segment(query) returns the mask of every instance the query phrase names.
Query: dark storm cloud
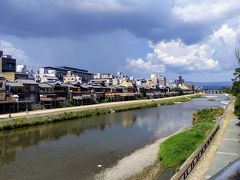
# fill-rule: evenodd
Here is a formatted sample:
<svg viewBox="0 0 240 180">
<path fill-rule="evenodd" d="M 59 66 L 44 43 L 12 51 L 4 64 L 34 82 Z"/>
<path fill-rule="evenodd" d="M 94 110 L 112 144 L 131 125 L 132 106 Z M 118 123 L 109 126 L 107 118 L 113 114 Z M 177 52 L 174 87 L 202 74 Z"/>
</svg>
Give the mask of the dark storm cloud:
<svg viewBox="0 0 240 180">
<path fill-rule="evenodd" d="M 213 25 L 209 26 L 202 24 L 191 23 L 191 24 L 181 22 L 174 17 L 171 12 L 173 1 L 158 1 L 158 2 L 151 0 L 146 3 L 145 1 L 131 1 L 127 0 L 123 1 L 105 1 L 109 3 L 104 4 L 102 0 L 95 6 L 94 2 L 90 0 L 91 4 L 86 4 L 86 0 L 80 1 L 70 0 L 66 1 L 60 0 L 53 1 L 41 0 L 1 0 L 0 4 L 1 8 L 0 15 L 0 33 L 7 35 L 14 35 L 22 38 L 35 37 L 51 37 L 84 38 L 82 37 L 103 33 L 107 33 L 120 30 L 127 30 L 136 36 L 157 41 L 164 39 L 169 39 L 182 38 L 188 43 L 195 42 L 204 37 L 212 29 Z"/>
</svg>

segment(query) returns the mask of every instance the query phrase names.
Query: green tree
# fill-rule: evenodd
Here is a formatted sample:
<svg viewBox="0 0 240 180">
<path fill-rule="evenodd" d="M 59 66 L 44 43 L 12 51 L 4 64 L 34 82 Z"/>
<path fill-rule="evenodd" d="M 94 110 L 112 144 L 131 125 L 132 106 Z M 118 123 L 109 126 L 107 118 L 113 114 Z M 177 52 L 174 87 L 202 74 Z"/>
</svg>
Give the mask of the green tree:
<svg viewBox="0 0 240 180">
<path fill-rule="evenodd" d="M 238 115 L 239 120 L 240 118 L 240 94 L 239 94 L 236 99 L 234 108 L 234 112 L 237 117 Z"/>
<path fill-rule="evenodd" d="M 232 92 L 233 95 L 236 96 L 240 93 L 240 68 L 236 68 L 234 74 L 234 78 L 231 80 L 233 81 Z"/>
<path fill-rule="evenodd" d="M 232 79 L 233 83 L 232 89 L 231 91 L 234 96 L 236 96 L 236 99 L 234 109 L 235 114 L 237 115 L 240 120 L 240 68 L 236 68 L 234 74 L 234 78 Z M 240 52 L 239 48 L 236 48 L 235 51 L 236 59 L 238 63 L 239 65 L 240 63 Z"/>
<path fill-rule="evenodd" d="M 175 92 L 179 92 L 180 95 L 183 95 L 183 91 L 180 87 L 177 87 L 173 88 L 174 93 Z"/>
<path fill-rule="evenodd" d="M 235 97 L 236 95 L 236 99 L 234 107 L 234 112 L 238 117 L 240 120 L 240 83 L 239 81 L 235 81 L 233 82 L 232 93 Z"/>
</svg>

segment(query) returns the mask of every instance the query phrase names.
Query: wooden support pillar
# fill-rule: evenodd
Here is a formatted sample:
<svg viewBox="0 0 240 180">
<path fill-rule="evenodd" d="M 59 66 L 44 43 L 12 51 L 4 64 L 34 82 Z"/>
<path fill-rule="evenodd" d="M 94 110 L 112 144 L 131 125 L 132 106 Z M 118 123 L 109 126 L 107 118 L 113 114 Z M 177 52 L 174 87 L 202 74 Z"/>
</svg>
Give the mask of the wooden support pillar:
<svg viewBox="0 0 240 180">
<path fill-rule="evenodd" d="M 17 101 L 17 112 L 19 112 L 19 103 Z"/>
</svg>

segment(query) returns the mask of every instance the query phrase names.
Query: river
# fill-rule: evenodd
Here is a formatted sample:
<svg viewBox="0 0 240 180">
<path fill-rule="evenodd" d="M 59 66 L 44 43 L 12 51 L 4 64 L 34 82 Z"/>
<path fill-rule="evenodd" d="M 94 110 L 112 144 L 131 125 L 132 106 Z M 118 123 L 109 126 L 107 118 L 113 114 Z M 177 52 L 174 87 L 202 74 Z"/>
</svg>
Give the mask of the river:
<svg viewBox="0 0 240 180">
<path fill-rule="evenodd" d="M 81 179 L 93 179 L 95 175 L 110 167 L 114 166 L 119 160 L 147 144 L 150 144 L 156 140 L 170 135 L 182 128 L 192 126 L 192 113 L 199 109 L 213 107 L 225 106 L 227 96 L 215 96 L 215 100 L 204 98 L 194 99 L 188 102 L 184 103 L 167 106 L 162 106 L 153 108 L 115 113 L 94 117 L 84 118 L 79 120 L 75 120 L 26 128 L 0 132 L 0 179 L 3 180 L 19 179 L 28 180 L 66 179 L 70 180 Z"/>
</svg>

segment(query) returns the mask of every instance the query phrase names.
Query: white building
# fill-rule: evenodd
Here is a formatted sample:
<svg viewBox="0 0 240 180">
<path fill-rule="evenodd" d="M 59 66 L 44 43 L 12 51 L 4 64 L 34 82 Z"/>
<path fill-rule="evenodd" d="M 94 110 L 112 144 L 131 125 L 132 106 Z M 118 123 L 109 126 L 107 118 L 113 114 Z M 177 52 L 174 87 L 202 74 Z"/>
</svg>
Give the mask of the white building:
<svg viewBox="0 0 240 180">
<path fill-rule="evenodd" d="M 51 70 L 43 68 L 39 68 L 35 77 L 35 80 L 42 83 L 47 82 L 52 82 L 59 81 L 59 80 L 56 75 L 56 71 L 55 70 Z"/>
<path fill-rule="evenodd" d="M 166 77 L 160 75 L 156 73 L 152 73 L 154 74 L 151 74 L 151 79 L 154 84 L 158 84 L 160 88 L 161 87 L 166 87 Z"/>
<path fill-rule="evenodd" d="M 114 78 L 113 80 L 112 78 L 112 85 L 116 86 L 119 85 L 120 85 L 120 80 L 118 78 Z"/>
<path fill-rule="evenodd" d="M 17 65 L 16 70 L 16 72 L 21 73 L 27 73 L 27 70 L 26 65 Z"/>
<path fill-rule="evenodd" d="M 94 79 L 113 79 L 113 74 L 109 73 L 98 73 L 94 75 Z"/>
<path fill-rule="evenodd" d="M 171 89 L 178 87 L 177 86 L 177 84 L 173 81 L 169 81 L 167 84 L 167 86 Z"/>
<path fill-rule="evenodd" d="M 139 78 L 135 80 L 137 86 L 138 84 L 139 86 L 145 84 L 146 84 L 147 81 L 146 80 L 142 78 Z"/>
<path fill-rule="evenodd" d="M 98 73 L 94 75 L 94 79 L 97 80 L 101 80 L 105 81 L 105 84 L 112 85 L 113 83 L 113 79 L 115 78 L 113 74 L 109 73 Z"/>
</svg>

